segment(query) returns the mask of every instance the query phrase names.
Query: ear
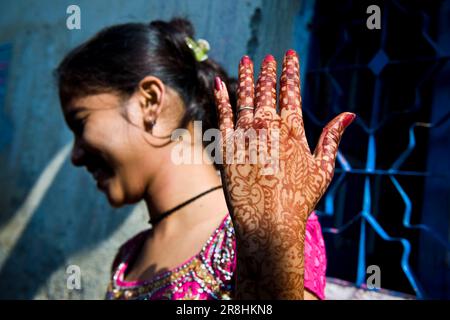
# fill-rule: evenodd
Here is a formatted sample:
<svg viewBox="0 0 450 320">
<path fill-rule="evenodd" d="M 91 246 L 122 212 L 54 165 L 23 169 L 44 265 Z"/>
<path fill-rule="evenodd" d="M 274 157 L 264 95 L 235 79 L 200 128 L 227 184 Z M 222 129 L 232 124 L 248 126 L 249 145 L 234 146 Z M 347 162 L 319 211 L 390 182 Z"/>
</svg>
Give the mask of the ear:
<svg viewBox="0 0 450 320">
<path fill-rule="evenodd" d="M 163 104 L 165 93 L 165 86 L 159 78 L 152 76 L 147 76 L 141 80 L 139 84 L 139 96 L 140 104 L 142 109 L 144 122 L 146 129 L 147 127 L 151 128 L 155 124 L 158 117 L 161 112 Z"/>
</svg>

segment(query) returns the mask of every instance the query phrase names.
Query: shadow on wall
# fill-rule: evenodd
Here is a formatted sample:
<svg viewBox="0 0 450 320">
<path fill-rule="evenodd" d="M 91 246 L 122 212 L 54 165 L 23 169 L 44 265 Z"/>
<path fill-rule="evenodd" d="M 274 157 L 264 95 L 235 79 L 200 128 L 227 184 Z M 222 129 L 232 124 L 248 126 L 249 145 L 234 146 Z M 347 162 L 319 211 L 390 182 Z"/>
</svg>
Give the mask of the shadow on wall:
<svg viewBox="0 0 450 320">
<path fill-rule="evenodd" d="M 84 250 L 93 248 L 112 235 L 122 224 L 132 211 L 132 207 L 115 211 L 110 217 L 112 210 L 105 199 L 101 199 L 102 194 L 98 195 L 101 201 L 93 202 L 86 201 L 86 195 L 99 191 L 95 189 L 93 182 L 83 184 L 88 186 L 83 194 L 70 192 L 72 183 L 78 183 L 74 169 L 68 158 L 71 148 L 71 143 L 60 150 L 48 164 L 30 191 L 22 205 L 10 220 L 1 226 L 0 235 L 2 251 L 3 261 L 0 273 L 0 299 L 33 299 L 41 288 L 46 284 L 52 273 L 61 268 L 66 269 L 65 265 L 71 256 Z M 78 179 L 93 179 L 86 174 L 80 176 L 77 172 Z M 62 278 L 61 282 L 65 284 L 67 278 Z M 103 261 L 109 267 L 110 261 Z"/>
</svg>

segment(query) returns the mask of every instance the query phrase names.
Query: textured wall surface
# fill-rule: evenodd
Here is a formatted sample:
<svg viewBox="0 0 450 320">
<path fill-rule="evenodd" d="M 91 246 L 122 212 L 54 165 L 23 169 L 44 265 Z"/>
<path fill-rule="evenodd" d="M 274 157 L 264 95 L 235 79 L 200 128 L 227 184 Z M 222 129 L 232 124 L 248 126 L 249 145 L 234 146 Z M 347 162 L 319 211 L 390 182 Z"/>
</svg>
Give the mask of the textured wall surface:
<svg viewBox="0 0 450 320">
<path fill-rule="evenodd" d="M 54 1 L 44 0 L 39 2 L 19 0 L 0 3 L 0 60 L 2 76 L 0 83 L 4 94 L 0 91 L 0 215 L 0 298 L 51 299 L 102 299 L 108 281 L 110 265 L 118 246 L 133 234 L 147 227 L 147 215 L 145 206 L 128 207 L 117 210 L 111 209 L 103 195 L 97 191 L 91 177 L 85 171 L 72 167 L 68 158 L 73 137 L 64 124 L 51 72 L 65 54 L 73 47 L 91 36 L 103 27 L 114 24 L 135 21 L 149 21 L 155 19 L 169 19 L 174 16 L 186 16 L 192 20 L 197 30 L 197 37 L 208 39 L 212 48 L 210 56 L 224 64 L 229 72 L 236 76 L 238 61 L 243 54 L 251 54 L 257 69 L 264 55 L 271 52 L 279 61 L 286 50 L 292 46 L 304 53 L 307 45 L 307 30 L 295 35 L 302 42 L 294 41 L 293 24 L 308 16 L 312 1 L 284 1 L 266 0 L 244 1 L 193 0 L 185 1 L 168 0 L 160 1 L 138 0 Z M 81 268 L 82 290 L 70 290 L 66 288 L 66 267 L 73 264 Z M 66 25 L 66 8 L 71 4 L 77 4 L 81 9 L 81 30 L 67 30 Z"/>
</svg>

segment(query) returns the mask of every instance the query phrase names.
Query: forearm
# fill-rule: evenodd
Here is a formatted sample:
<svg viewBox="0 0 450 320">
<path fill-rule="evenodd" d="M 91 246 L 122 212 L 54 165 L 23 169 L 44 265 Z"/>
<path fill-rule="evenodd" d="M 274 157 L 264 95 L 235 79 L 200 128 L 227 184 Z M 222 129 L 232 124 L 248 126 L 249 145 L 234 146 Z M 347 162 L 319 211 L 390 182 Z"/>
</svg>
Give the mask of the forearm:
<svg viewBox="0 0 450 320">
<path fill-rule="evenodd" d="M 272 222 L 259 224 L 253 228 L 244 227 L 239 221 L 235 221 L 237 256 L 236 283 L 235 299 L 294 299 L 298 300 L 304 298 L 304 257 L 305 223 L 293 221 L 288 228 Z M 288 233 L 290 240 L 285 240 Z"/>
</svg>

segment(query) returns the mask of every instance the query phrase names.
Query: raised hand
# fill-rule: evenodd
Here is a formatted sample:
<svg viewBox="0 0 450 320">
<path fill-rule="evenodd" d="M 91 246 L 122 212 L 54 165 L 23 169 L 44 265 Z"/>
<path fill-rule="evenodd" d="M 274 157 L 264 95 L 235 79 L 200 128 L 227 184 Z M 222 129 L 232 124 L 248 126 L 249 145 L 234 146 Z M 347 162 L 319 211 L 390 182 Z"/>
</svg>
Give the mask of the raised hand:
<svg viewBox="0 0 450 320">
<path fill-rule="evenodd" d="M 225 84 L 217 77 L 215 94 L 219 117 L 219 126 L 222 134 L 223 176 L 236 234 L 238 262 L 237 269 L 236 298 L 251 299 L 260 298 L 303 299 L 304 254 L 303 253 L 306 221 L 330 183 L 333 176 L 338 145 L 345 128 L 354 120 L 355 115 L 351 113 L 342 113 L 335 118 L 324 128 L 314 153 L 311 153 L 305 136 L 301 105 L 299 66 L 298 56 L 293 50 L 289 50 L 284 57 L 279 94 L 279 113 L 277 109 L 276 61 L 270 54 L 264 59 L 255 89 L 253 77 L 253 63 L 247 56 L 243 57 L 239 66 L 239 77 L 237 121 L 234 126 L 233 114 Z M 254 137 L 256 132 L 257 143 L 253 144 L 241 137 Z M 243 144 L 246 151 L 242 152 Z"/>
</svg>

